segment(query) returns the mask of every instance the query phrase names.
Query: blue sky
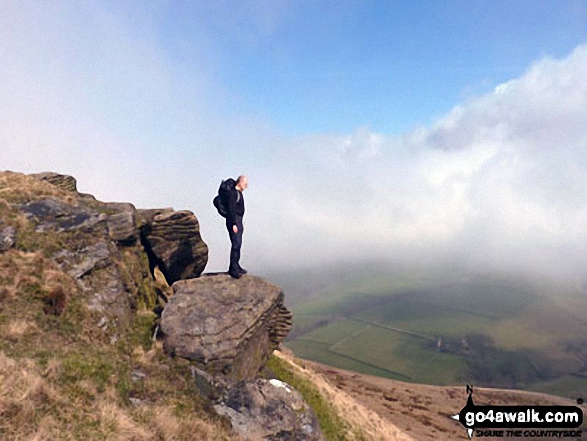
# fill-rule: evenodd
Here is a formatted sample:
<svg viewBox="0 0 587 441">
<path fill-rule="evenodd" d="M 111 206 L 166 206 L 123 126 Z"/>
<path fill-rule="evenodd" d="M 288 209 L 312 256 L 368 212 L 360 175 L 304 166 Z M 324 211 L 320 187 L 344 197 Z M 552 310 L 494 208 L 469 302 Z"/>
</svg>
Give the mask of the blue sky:
<svg viewBox="0 0 587 441">
<path fill-rule="evenodd" d="M 511 269 L 581 275 L 587 265 L 587 70 L 587 1 L 268 1 L 54 1 L 3 0 L 0 7 L 0 168 L 26 172 L 52 170 L 76 176 L 81 190 L 107 201 L 130 201 L 141 207 L 169 207 L 192 210 L 200 220 L 202 235 L 210 250 L 208 271 L 225 270 L 230 246 L 224 224 L 210 203 L 222 179 L 244 173 L 250 175 L 242 265 L 258 273 L 273 268 L 295 267 L 348 259 L 378 258 L 415 264 L 445 262 L 478 268 Z"/>
<path fill-rule="evenodd" d="M 200 55 L 212 60 L 212 71 L 229 96 L 223 103 L 223 111 L 252 112 L 270 121 L 286 133 L 331 132 L 345 133 L 357 126 L 368 125 L 378 132 L 396 134 L 433 120 L 452 108 L 457 103 L 492 89 L 495 85 L 521 74 L 532 61 L 544 55 L 562 56 L 587 39 L 587 3 L 583 1 L 338 1 L 252 2 L 246 6 L 236 2 L 173 2 L 161 15 L 158 25 L 161 41 L 170 57 L 187 66 L 198 63 Z M 197 51 L 188 42 L 195 42 Z"/>
</svg>

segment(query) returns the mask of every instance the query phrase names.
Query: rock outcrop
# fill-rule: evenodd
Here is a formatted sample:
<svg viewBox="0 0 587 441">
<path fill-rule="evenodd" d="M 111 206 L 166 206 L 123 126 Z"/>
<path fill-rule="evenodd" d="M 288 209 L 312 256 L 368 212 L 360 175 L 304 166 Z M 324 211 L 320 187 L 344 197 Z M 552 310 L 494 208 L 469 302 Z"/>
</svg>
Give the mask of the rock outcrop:
<svg viewBox="0 0 587 441">
<path fill-rule="evenodd" d="M 73 205 L 56 198 L 44 198 L 46 199 L 34 200 L 23 205 L 20 210 L 29 219 L 35 222 L 35 232 L 45 232 L 60 233 L 75 230 L 82 232 L 93 232 L 100 229 L 100 233 L 105 232 L 107 215 L 98 211 L 92 207 L 80 205 Z"/>
<path fill-rule="evenodd" d="M 237 280 L 225 274 L 214 274 L 177 282 L 172 285 L 174 293 L 162 312 L 161 327 L 164 337 L 164 346 L 168 352 L 194 361 L 204 370 L 214 375 L 222 374 L 228 378 L 238 380 L 255 378 L 258 372 L 289 331 L 292 317 L 283 303 L 284 296 L 281 287 L 257 276 L 247 275 Z"/>
<path fill-rule="evenodd" d="M 259 378 L 259 373 L 291 328 L 293 314 L 283 305 L 284 295 L 280 287 L 262 278 L 248 274 L 236 280 L 226 274 L 203 274 L 200 278 L 176 281 L 172 286 L 174 293 L 163 310 L 160 323 L 165 349 L 169 354 L 186 358 L 194 362 L 192 373 L 201 392 L 212 400 L 217 413 L 228 418 L 235 432 L 245 440 L 295 440 L 316 441 L 324 439 L 316 417 L 299 393 L 290 386 L 276 379 Z"/>
<path fill-rule="evenodd" d="M 134 311 L 140 304 L 152 307 L 157 299 L 151 282 L 154 265 L 159 264 L 172 280 L 200 275 L 207 262 L 207 247 L 200 237 L 197 220 L 191 212 L 167 210 L 137 210 L 131 203 L 106 203 L 96 200 L 92 195 L 78 193 L 75 177 L 49 172 L 27 175 L 7 172 L 3 179 L 11 187 L 3 190 L 14 199 L 10 200 L 13 220 L 21 216 L 25 221 L 0 226 L 0 252 L 16 247 L 31 250 L 41 249 L 62 271 L 73 279 L 86 306 L 96 314 L 96 320 L 114 341 L 117 337 L 117 329 L 128 324 Z M 181 252 L 188 247 L 190 252 Z M 156 258 L 151 258 L 154 251 Z"/>
<path fill-rule="evenodd" d="M 16 232 L 15 228 L 10 226 L 2 228 L 0 224 L 0 252 L 6 251 L 13 247 L 15 243 L 16 237 Z"/>
<path fill-rule="evenodd" d="M 83 321 L 84 341 L 98 341 L 105 345 L 120 341 L 121 346 L 130 345 L 129 333 L 137 324 L 137 310 L 147 322 L 147 340 L 151 341 L 156 315 L 162 309 L 159 325 L 166 353 L 189 360 L 174 360 L 189 365 L 197 387 L 218 413 L 229 419 L 235 431 L 247 440 L 323 440 L 321 432 L 314 414 L 295 389 L 277 380 L 260 379 L 259 374 L 271 355 L 291 329 L 292 315 L 284 305 L 284 294 L 280 287 L 262 278 L 248 274 L 237 280 L 226 274 L 202 274 L 207 262 L 208 249 L 200 235 L 198 220 L 192 212 L 167 209 L 137 210 L 131 203 L 104 203 L 89 194 L 78 193 L 74 177 L 54 173 L 24 174 L 0 172 L 0 263 L 6 267 L 19 259 L 29 265 L 29 276 L 20 278 L 19 271 L 11 267 L 10 276 L 2 279 L 7 286 L 0 291 L 0 298 L 11 295 L 12 290 L 24 290 L 43 304 L 41 316 L 58 323 L 62 319 Z M 170 286 L 153 277 L 158 266 Z"/>
<path fill-rule="evenodd" d="M 114 341 L 117 337 L 117 328 L 128 325 L 139 300 L 147 304 L 154 303 L 154 294 L 141 279 L 149 276 L 147 260 L 142 249 L 137 241 L 127 241 L 125 247 L 118 247 L 122 242 L 112 240 L 112 226 L 117 224 L 117 218 L 126 215 L 127 207 L 118 209 L 106 204 L 95 202 L 88 204 L 85 199 L 75 199 L 73 204 L 54 197 L 29 201 L 21 205 L 20 211 L 33 226 L 33 231 L 23 232 L 36 240 L 44 238 L 52 242 L 45 245 L 44 251 L 57 264 L 59 268 L 75 280 L 85 304 L 104 324 L 103 328 L 109 327 L 108 332 Z M 131 235 L 138 239 L 138 227 Z"/>
<path fill-rule="evenodd" d="M 207 246 L 200 236 L 198 220 L 191 211 L 174 211 L 170 209 L 160 209 L 158 210 L 139 210 L 141 234 L 144 246 L 148 253 L 152 268 L 158 266 L 164 275 L 169 284 L 184 279 L 199 277 L 207 264 L 208 250 Z"/>
<path fill-rule="evenodd" d="M 281 440 L 320 441 L 325 440 L 313 411 L 306 403 L 298 392 L 290 386 L 276 379 L 257 379 L 249 382 L 240 382 L 227 391 L 220 404 L 215 405 L 216 411 L 230 419 L 233 429 L 246 441 L 266 440 Z"/>
</svg>

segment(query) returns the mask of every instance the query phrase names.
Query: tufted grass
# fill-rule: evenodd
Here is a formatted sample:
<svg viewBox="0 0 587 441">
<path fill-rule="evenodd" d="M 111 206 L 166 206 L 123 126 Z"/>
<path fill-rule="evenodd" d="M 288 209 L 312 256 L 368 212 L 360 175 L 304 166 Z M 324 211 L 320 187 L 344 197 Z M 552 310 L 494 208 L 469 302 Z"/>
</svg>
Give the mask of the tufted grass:
<svg viewBox="0 0 587 441">
<path fill-rule="evenodd" d="M 338 415 L 333 407 L 319 391 L 313 383 L 295 374 L 292 368 L 284 360 L 272 355 L 269 360 L 266 367 L 280 380 L 290 385 L 298 391 L 315 413 L 321 428 L 327 440 L 338 441 L 343 441 L 348 439 L 347 434 L 346 424 Z"/>
</svg>

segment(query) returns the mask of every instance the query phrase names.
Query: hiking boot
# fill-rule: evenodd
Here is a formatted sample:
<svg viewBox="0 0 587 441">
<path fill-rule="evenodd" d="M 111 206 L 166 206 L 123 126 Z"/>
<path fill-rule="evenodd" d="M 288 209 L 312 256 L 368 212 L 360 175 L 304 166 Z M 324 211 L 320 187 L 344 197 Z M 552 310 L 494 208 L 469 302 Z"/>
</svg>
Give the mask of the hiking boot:
<svg viewBox="0 0 587 441">
<path fill-rule="evenodd" d="M 243 275 L 248 273 L 248 271 L 242 268 L 239 268 L 238 271 L 240 275 Z"/>
<path fill-rule="evenodd" d="M 229 275 L 233 278 L 238 279 L 242 276 L 241 275 L 240 273 L 235 273 L 229 272 Z"/>
</svg>

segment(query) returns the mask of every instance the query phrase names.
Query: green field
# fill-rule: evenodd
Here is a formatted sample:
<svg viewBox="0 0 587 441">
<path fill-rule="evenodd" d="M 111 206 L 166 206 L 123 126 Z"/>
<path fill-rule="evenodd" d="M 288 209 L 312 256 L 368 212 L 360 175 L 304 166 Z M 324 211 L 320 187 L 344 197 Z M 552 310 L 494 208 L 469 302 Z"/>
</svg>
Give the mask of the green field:
<svg viewBox="0 0 587 441">
<path fill-rule="evenodd" d="M 537 383 L 528 388 L 535 391 L 574 398 L 581 397 L 585 397 L 587 393 L 587 378 L 583 378 L 572 375 L 564 375 L 564 376 L 548 381 Z"/>
<path fill-rule="evenodd" d="M 587 389 L 587 377 L 582 374 L 587 368 L 587 296 L 550 286 L 533 286 L 525 282 L 487 278 L 476 280 L 441 280 L 437 282 L 417 277 L 394 277 L 382 275 L 333 285 L 314 296 L 293 305 L 294 327 L 286 344 L 300 357 L 359 372 L 420 383 L 444 385 L 461 385 L 468 380 L 482 386 L 513 387 L 571 396 Z"/>
</svg>

